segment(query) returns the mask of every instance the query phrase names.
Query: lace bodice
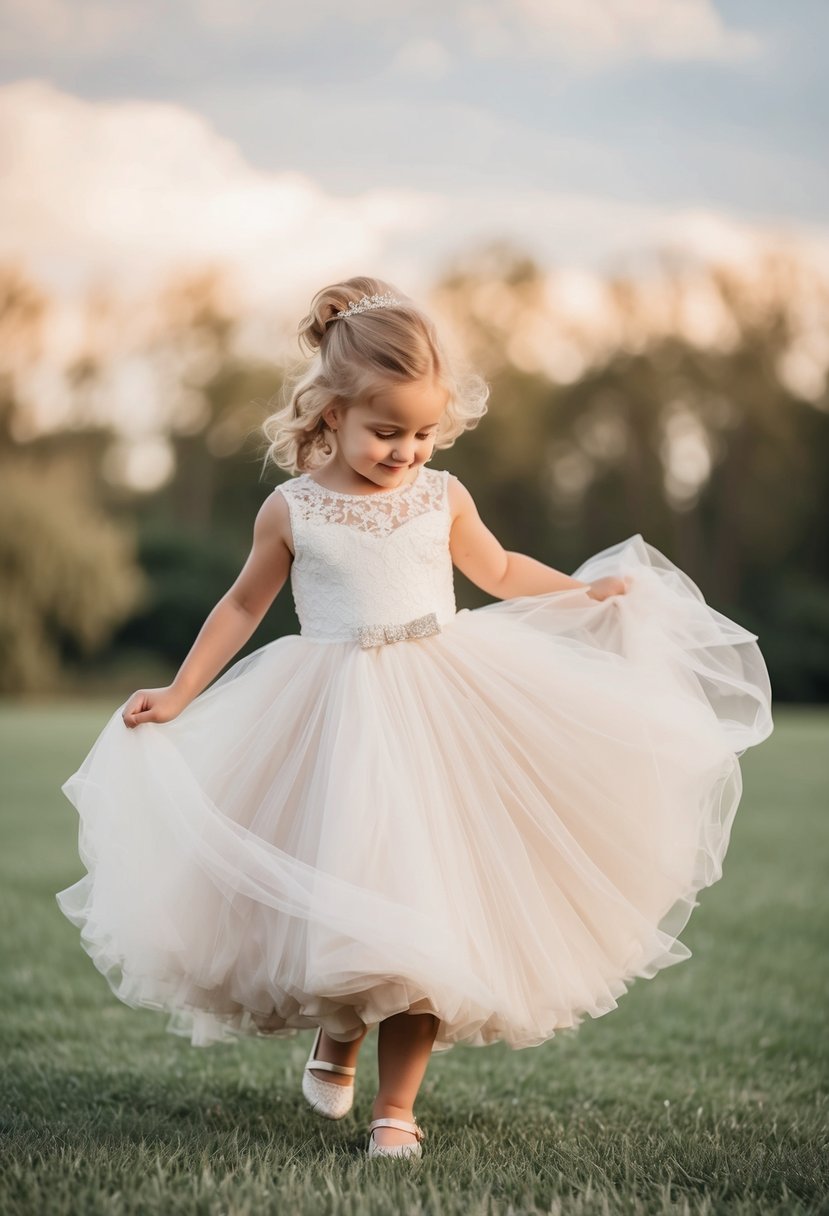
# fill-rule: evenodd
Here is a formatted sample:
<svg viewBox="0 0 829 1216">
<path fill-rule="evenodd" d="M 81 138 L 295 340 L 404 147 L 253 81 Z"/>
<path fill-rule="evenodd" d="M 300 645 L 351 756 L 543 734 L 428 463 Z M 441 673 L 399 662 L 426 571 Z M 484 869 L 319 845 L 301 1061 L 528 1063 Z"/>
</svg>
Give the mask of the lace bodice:
<svg viewBox="0 0 829 1216">
<path fill-rule="evenodd" d="M 416 481 L 390 490 L 361 495 L 345 494 L 322 487 L 305 473 L 278 486 L 288 503 L 295 553 L 290 575 L 292 592 L 302 636 L 331 641 L 354 640 L 387 627 L 399 627 L 433 614 L 440 625 L 456 614 L 452 560 L 449 549 L 448 471 L 420 466 Z"/>
</svg>

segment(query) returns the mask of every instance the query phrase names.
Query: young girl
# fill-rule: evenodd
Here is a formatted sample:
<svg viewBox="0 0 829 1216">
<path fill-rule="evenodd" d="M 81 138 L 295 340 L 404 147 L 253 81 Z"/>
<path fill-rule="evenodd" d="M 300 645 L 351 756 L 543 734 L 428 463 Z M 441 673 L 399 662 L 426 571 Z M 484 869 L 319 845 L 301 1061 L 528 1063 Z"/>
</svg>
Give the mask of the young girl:
<svg viewBox="0 0 829 1216">
<path fill-rule="evenodd" d="M 234 1035 L 290 1035 L 316 1026 L 302 1091 L 319 1114 L 338 1119 L 351 1108 L 358 1051 L 367 1030 L 378 1025 L 379 1088 L 371 1112 L 368 1155 L 420 1156 L 423 1131 L 413 1116 L 415 1099 L 431 1054 L 461 1044 L 530 1047 L 613 1009 L 630 984 L 690 956 L 678 938 L 702 888 L 718 880 L 742 786 L 738 756 L 772 733 L 770 684 L 755 636 L 708 606 L 692 580 L 637 534 L 587 560 L 573 577 L 499 545 L 458 478 L 427 463 L 486 412 L 486 384 L 453 368 L 431 322 L 413 302 L 377 279 L 357 277 L 318 292 L 299 331 L 315 355 L 284 408 L 267 419 L 268 457 L 292 475 L 268 495 L 255 520 L 251 553 L 236 581 L 212 611 L 170 686 L 137 691 L 113 714 L 81 766 L 61 787 L 80 815 L 80 854 L 89 873 L 57 897 L 63 913 L 82 930 L 82 944 L 122 1002 L 171 1011 L 170 1028 L 198 1045 Z M 251 635 L 289 575 L 302 632 L 269 642 L 213 680 Z M 497 602 L 456 611 L 453 564 Z"/>
</svg>

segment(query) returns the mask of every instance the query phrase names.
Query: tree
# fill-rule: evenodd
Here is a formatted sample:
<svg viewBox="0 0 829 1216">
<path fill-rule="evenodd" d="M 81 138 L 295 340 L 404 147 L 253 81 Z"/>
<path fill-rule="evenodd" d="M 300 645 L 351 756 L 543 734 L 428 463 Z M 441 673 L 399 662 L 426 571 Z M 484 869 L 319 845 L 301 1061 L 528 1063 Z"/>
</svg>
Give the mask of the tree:
<svg viewBox="0 0 829 1216">
<path fill-rule="evenodd" d="M 62 657 L 68 652 L 89 655 L 105 643 L 117 625 L 140 603 L 147 584 L 136 562 L 131 527 L 108 520 L 89 497 L 72 466 L 37 462 L 18 455 L 14 461 L 4 457 L 0 465 L 5 510 L 0 515 L 0 580 L 4 589 L 0 602 L 0 691 L 7 694 L 31 693 L 52 690 L 59 684 Z"/>
</svg>

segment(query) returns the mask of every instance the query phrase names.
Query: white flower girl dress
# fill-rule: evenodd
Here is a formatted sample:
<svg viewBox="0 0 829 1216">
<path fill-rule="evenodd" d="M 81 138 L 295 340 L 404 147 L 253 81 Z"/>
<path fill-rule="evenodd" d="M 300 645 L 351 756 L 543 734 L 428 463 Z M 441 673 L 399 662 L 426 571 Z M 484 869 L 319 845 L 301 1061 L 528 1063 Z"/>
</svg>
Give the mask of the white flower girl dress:
<svg viewBox="0 0 829 1216">
<path fill-rule="evenodd" d="M 524 1049 L 613 1009 L 634 978 L 651 976 L 691 954 L 678 938 L 702 889 L 719 879 L 742 786 L 738 756 L 772 732 L 770 683 L 756 637 L 707 605 L 694 582 L 638 534 L 593 556 L 574 573 L 585 582 L 608 574 L 631 575 L 629 592 L 598 603 L 580 588 L 456 610 L 449 543 L 448 472 L 421 466 L 413 483 L 366 496 L 335 493 L 303 473 L 277 487 L 289 504 L 295 554 L 290 581 L 302 633 L 277 638 L 232 665 L 172 721 L 127 729 L 117 708 L 80 767 L 61 787 L 79 813 L 83 878 L 56 896 L 62 911 L 81 931 L 82 944 L 122 1002 L 169 1011 L 169 1028 L 199 1045 L 240 1034 L 289 1035 L 316 1025 L 343 1041 L 399 1011 L 432 1012 L 441 1019 L 433 1051 L 499 1041 Z"/>
</svg>

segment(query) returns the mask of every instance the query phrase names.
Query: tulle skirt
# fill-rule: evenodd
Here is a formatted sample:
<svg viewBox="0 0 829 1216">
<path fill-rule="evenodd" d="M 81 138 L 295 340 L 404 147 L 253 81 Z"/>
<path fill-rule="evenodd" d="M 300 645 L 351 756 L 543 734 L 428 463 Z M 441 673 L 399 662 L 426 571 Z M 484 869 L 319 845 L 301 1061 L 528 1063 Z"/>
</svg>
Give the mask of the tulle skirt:
<svg viewBox="0 0 829 1216">
<path fill-rule="evenodd" d="M 79 849 L 87 874 L 57 896 L 60 909 L 80 929 L 82 944 L 122 1002 L 169 1012 L 168 1028 L 200 1045 L 241 1035 L 290 1035 L 317 1025 L 344 1042 L 398 1011 L 431 1012 L 440 1020 L 433 1051 L 502 1041 L 522 1049 L 612 1010 L 636 977 L 649 977 L 691 955 L 679 938 L 702 889 L 719 880 L 742 785 L 738 756 L 772 732 L 770 683 L 756 636 L 708 606 L 692 580 L 638 534 L 589 558 L 574 574 L 585 582 L 610 573 L 631 576 L 629 592 L 598 603 L 580 589 L 506 600 L 458 613 L 438 634 L 363 649 L 356 642 L 325 642 L 295 635 L 278 638 L 236 662 L 171 722 L 127 728 L 115 710 L 80 767 L 61 787 L 80 815 Z"/>
</svg>

